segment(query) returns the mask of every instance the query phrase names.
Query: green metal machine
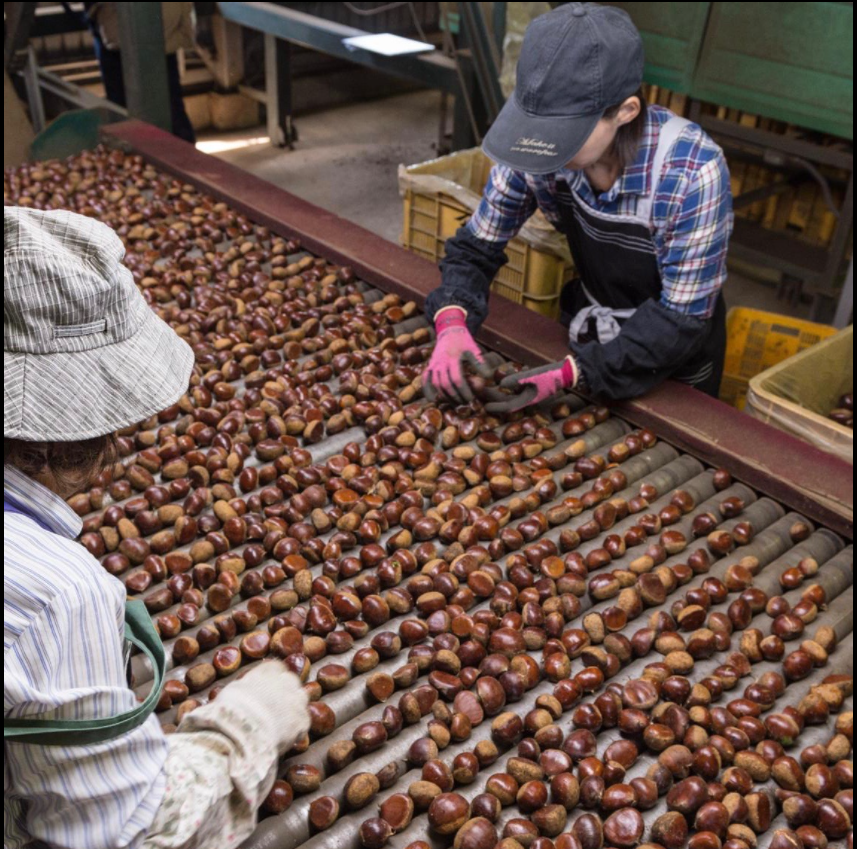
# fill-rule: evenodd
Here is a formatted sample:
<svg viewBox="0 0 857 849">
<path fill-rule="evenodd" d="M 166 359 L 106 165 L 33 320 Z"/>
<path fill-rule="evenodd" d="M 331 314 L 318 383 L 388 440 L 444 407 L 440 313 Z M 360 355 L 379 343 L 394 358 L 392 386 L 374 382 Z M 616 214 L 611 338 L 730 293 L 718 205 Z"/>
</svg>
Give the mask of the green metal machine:
<svg viewBox="0 0 857 849">
<path fill-rule="evenodd" d="M 689 96 L 688 116 L 712 134 L 732 158 L 754 160 L 781 171 L 781 178 L 769 186 L 734 198 L 737 209 L 809 180 L 816 180 L 838 220 L 828 248 L 806 243 L 788 233 L 770 231 L 747 219 L 736 219 L 731 255 L 780 271 L 798 294 L 802 291 L 814 297 L 814 318 L 824 318 L 824 309 L 837 294 L 837 283 L 842 277 L 853 222 L 853 124 L 853 4 L 842 2 L 611 2 L 627 11 L 641 32 L 646 52 L 645 81 Z M 706 115 L 701 103 L 705 102 L 793 125 L 797 131 L 781 134 Z M 832 201 L 828 181 L 818 166 L 847 171 L 843 201 L 836 209 Z M 830 134 L 842 138 L 842 144 L 818 143 L 817 134 Z"/>
</svg>

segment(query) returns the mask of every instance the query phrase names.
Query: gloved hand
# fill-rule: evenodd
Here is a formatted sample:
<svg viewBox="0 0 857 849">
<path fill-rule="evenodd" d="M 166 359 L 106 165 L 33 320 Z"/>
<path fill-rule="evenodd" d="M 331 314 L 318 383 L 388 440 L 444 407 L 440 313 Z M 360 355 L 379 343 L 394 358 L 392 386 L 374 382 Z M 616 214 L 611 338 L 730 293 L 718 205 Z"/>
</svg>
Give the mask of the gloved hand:
<svg viewBox="0 0 857 849">
<path fill-rule="evenodd" d="M 573 357 L 570 355 L 559 362 L 523 371 L 507 376 L 500 384 L 501 388 L 514 390 L 516 394 L 509 396 L 504 400 L 490 403 L 485 406 L 486 411 L 493 414 L 509 413 L 540 402 L 564 390 L 574 389 L 579 379 L 580 371 Z"/>
<path fill-rule="evenodd" d="M 309 731 L 308 696 L 298 677 L 277 660 L 269 660 L 252 667 L 243 677 L 232 682 L 219 693 L 216 699 L 186 715 L 179 727 L 180 733 L 208 729 L 222 732 L 226 726 L 234 733 L 246 733 L 265 741 L 265 747 L 280 757 Z M 229 717 L 228 723 L 220 721 L 225 717 Z"/>
<path fill-rule="evenodd" d="M 484 362 L 482 354 L 467 328 L 465 321 L 467 314 L 463 308 L 456 306 L 447 306 L 438 311 L 435 316 L 436 344 L 429 362 L 423 374 L 423 392 L 427 400 L 434 401 L 441 394 L 460 404 L 470 403 L 473 399 L 473 393 L 467 382 L 463 368 L 465 364 L 470 365 L 476 372 L 484 377 L 491 377 L 491 370 Z"/>
</svg>

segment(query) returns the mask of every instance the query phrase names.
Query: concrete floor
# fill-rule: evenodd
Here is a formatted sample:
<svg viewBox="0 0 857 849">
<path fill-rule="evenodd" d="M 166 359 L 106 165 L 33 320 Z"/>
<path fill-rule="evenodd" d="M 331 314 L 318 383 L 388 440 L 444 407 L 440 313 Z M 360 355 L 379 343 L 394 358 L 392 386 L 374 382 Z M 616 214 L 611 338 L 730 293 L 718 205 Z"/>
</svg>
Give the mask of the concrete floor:
<svg viewBox="0 0 857 849">
<path fill-rule="evenodd" d="M 293 150 L 272 147 L 266 141 L 219 151 L 217 146 L 257 139 L 266 135 L 264 127 L 224 134 L 201 133 L 198 144 L 200 148 L 341 216 L 353 221 L 391 241 L 399 243 L 402 223 L 402 202 L 398 192 L 397 171 L 399 164 L 410 165 L 436 157 L 440 115 L 440 93 L 435 91 L 423 91 L 386 98 L 368 103 L 357 103 L 295 118 L 299 138 Z"/>
<path fill-rule="evenodd" d="M 398 192 L 397 165 L 418 163 L 436 157 L 440 116 L 440 94 L 435 91 L 421 91 L 338 107 L 299 116 L 295 121 L 300 138 L 292 151 L 269 146 L 264 126 L 230 133 L 201 132 L 198 147 L 347 219 L 352 220 L 391 241 L 399 243 L 402 226 L 402 201 Z M 752 269 L 731 267 L 724 291 L 728 306 L 746 306 L 804 318 L 809 316 L 809 304 L 792 305 L 778 297 L 773 280 L 761 280 Z"/>
</svg>

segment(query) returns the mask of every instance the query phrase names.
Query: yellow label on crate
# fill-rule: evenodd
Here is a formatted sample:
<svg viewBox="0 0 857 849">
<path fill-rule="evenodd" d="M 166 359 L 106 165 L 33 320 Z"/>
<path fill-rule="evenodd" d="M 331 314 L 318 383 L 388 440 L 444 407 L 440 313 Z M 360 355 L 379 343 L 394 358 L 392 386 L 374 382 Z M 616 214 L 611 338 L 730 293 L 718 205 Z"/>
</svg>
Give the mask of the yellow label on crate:
<svg viewBox="0 0 857 849">
<path fill-rule="evenodd" d="M 737 307 L 730 310 L 727 317 L 727 348 L 724 367 L 725 375 L 747 380 L 766 369 L 834 334 L 836 329 L 830 326 L 790 317 L 742 307 Z"/>
</svg>

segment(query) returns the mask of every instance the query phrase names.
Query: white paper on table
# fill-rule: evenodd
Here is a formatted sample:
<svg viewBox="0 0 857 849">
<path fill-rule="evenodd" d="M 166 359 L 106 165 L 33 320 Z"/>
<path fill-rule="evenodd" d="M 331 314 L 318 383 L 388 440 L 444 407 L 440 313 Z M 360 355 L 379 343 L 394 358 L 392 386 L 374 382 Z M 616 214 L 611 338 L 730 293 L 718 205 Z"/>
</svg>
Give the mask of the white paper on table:
<svg viewBox="0 0 857 849">
<path fill-rule="evenodd" d="M 361 49 L 387 56 L 393 56 L 432 51 L 435 49 L 434 45 L 425 42 L 402 37 L 391 33 L 382 33 L 378 34 L 369 34 L 343 39 L 343 44 L 350 49 Z"/>
</svg>

